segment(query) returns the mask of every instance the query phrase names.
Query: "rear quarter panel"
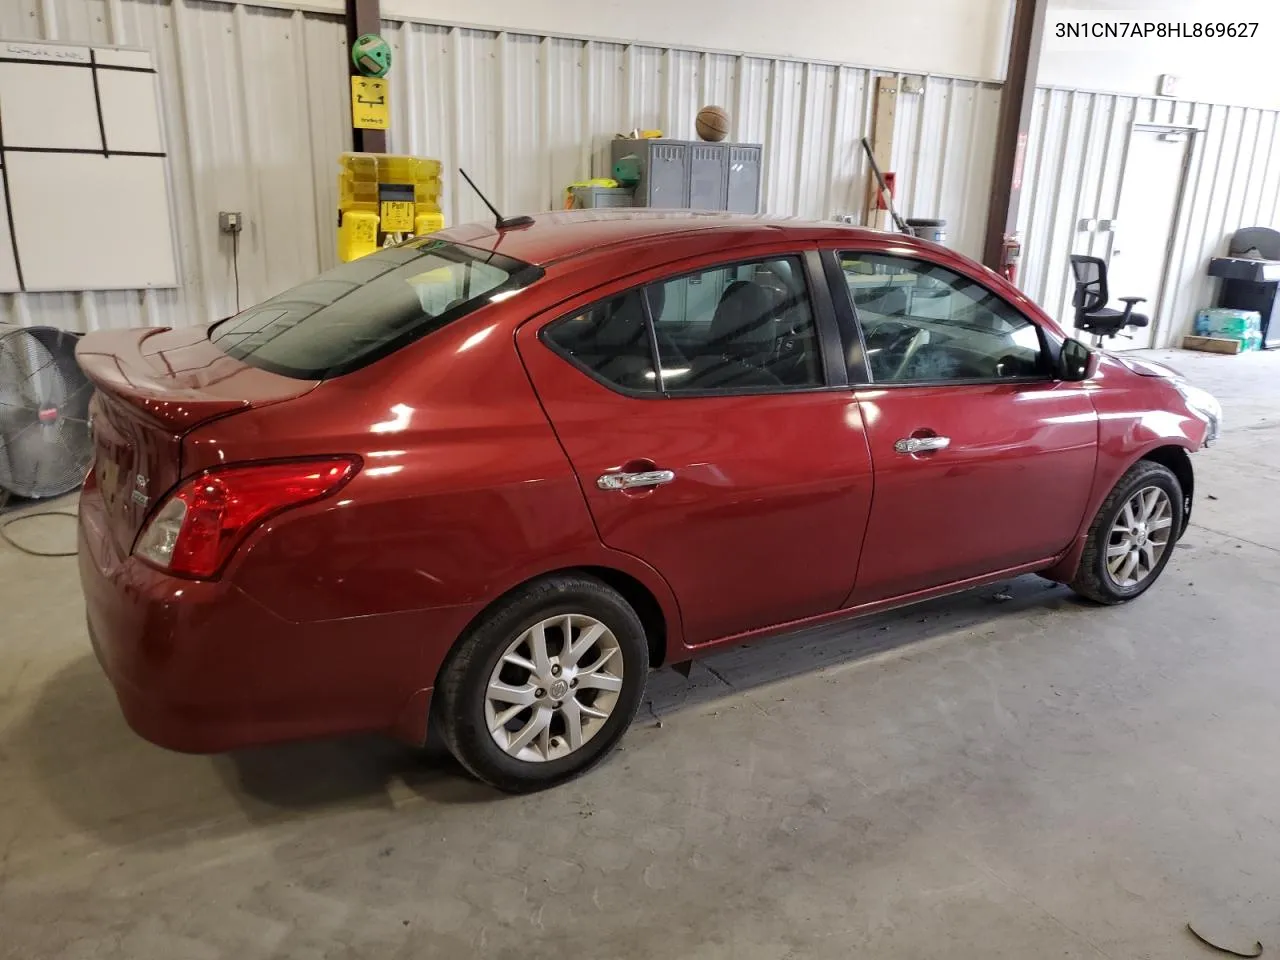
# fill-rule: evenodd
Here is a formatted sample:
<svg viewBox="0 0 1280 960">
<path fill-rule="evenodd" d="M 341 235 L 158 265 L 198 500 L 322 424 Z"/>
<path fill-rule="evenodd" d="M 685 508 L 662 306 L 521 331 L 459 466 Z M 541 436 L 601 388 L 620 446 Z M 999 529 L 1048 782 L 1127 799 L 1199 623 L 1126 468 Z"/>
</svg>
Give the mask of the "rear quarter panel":
<svg viewBox="0 0 1280 960">
<path fill-rule="evenodd" d="M 427 687 L 457 636 L 486 605 L 523 581 L 553 570 L 589 565 L 619 569 L 646 584 L 664 609 L 669 631 L 679 637 L 679 617 L 674 598 L 652 568 L 601 545 L 575 476 L 540 407 L 514 346 L 512 313 L 491 308 L 464 319 L 370 367 L 327 382 L 298 400 L 208 423 L 186 439 L 192 470 L 224 462 L 325 454 L 358 454 L 364 467 L 337 496 L 267 521 L 236 553 L 225 575 L 236 587 L 288 622 L 343 622 L 385 657 Z"/>
</svg>

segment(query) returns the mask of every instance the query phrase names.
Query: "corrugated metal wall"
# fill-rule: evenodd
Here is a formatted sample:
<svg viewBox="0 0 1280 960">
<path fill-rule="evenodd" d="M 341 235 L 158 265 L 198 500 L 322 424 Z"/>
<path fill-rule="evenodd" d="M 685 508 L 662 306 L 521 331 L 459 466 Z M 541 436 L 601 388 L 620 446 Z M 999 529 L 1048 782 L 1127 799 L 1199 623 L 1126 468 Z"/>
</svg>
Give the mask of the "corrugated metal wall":
<svg viewBox="0 0 1280 960">
<path fill-rule="evenodd" d="M 0 321 L 53 325 L 76 330 L 139 325 L 179 325 L 222 317 L 234 311 L 236 298 L 230 239 L 216 230 L 219 210 L 242 211 L 246 218 L 240 241 L 239 269 L 241 301 L 248 304 L 294 284 L 333 262 L 333 222 L 336 206 L 335 157 L 350 146 L 345 26 L 338 18 L 244 5 L 179 0 L 0 0 L 0 38 L 44 39 L 146 48 L 152 52 L 158 69 L 182 287 L 167 290 L 0 295 Z M 77 250 L 74 227 L 67 228 L 67 256 L 93 256 L 92 250 Z M 121 224 L 121 242 L 128 242 L 128 224 Z"/>
<path fill-rule="evenodd" d="M 50 324 L 75 329 L 203 322 L 232 312 L 236 301 L 230 240 L 215 228 L 220 209 L 245 213 L 239 260 L 240 298 L 244 304 L 269 296 L 333 263 L 336 157 L 349 147 L 349 108 L 344 25 L 336 16 L 216 0 L 0 0 L 0 38 L 74 41 L 148 48 L 157 59 L 183 286 L 173 291 L 0 295 L 0 320 Z M 394 49 L 392 150 L 438 157 L 446 163 L 445 213 L 449 223 L 485 217 L 486 211 L 455 174 L 459 163 L 509 211 L 531 212 L 560 206 L 566 183 L 607 173 L 608 142 L 618 131 L 657 127 L 676 137 L 693 137 L 693 117 L 700 104 L 719 102 L 732 114 L 734 139 L 765 143 L 764 208 L 770 213 L 818 218 L 860 210 L 866 172 L 858 140 L 870 127 L 875 72 L 851 67 L 395 22 L 384 25 Z M 928 76 L 923 93 L 899 95 L 893 162 L 903 214 L 947 218 L 954 247 L 972 254 L 980 250 L 999 96 L 998 85 Z M 68 257 L 93 253 L 74 250 L 74 230 L 68 229 Z"/>
<path fill-rule="evenodd" d="M 486 217 L 484 206 L 455 175 L 459 164 L 507 211 L 535 211 L 560 206 L 566 183 L 609 174 L 608 146 L 615 133 L 655 127 L 674 137 L 693 138 L 695 113 L 702 104 L 719 103 L 731 113 L 731 139 L 765 144 L 764 211 L 815 219 L 860 211 L 867 172 L 858 140 L 870 131 L 875 72 L 859 68 L 602 42 L 488 32 L 420 23 L 387 22 L 384 33 L 393 46 L 393 116 L 390 150 L 439 157 L 447 166 L 445 211 L 450 223 Z M 922 94 L 899 94 L 892 167 L 898 174 L 899 203 L 905 216 L 943 217 L 951 222 L 954 246 L 968 253 L 979 253 L 991 172 L 999 86 L 928 76 Z"/>
<path fill-rule="evenodd" d="M 1188 332 L 1198 308 L 1211 305 L 1215 287 L 1206 273 L 1208 259 L 1225 251 L 1228 236 L 1242 226 L 1277 225 L 1280 190 L 1280 115 L 1277 111 L 1163 99 L 1041 88 L 1036 93 L 1025 161 L 1025 181 L 1018 223 L 1024 239 L 1022 288 L 1067 326 L 1071 326 L 1069 254 L 1078 253 L 1106 256 L 1104 235 L 1076 232 L 1079 219 L 1113 219 L 1118 208 L 1128 131 L 1136 124 L 1194 127 L 1186 183 L 1174 232 L 1169 268 L 1159 313 L 1154 317 L 1156 346 L 1174 345 Z"/>
</svg>

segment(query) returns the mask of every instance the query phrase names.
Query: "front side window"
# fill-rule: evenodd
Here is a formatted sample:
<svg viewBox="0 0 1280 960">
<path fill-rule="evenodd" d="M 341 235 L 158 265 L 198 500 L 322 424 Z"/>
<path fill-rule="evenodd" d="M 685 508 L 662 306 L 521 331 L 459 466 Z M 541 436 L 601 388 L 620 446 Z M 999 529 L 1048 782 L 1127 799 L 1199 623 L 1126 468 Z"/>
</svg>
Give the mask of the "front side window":
<svg viewBox="0 0 1280 960">
<path fill-rule="evenodd" d="M 801 261 L 793 256 L 713 268 L 648 286 L 645 290 L 653 320 L 664 389 L 669 393 L 744 389 L 770 391 L 821 386 L 824 382 L 819 342 Z"/>
<path fill-rule="evenodd" d="M 875 253 L 841 253 L 840 263 L 862 330 L 872 380 L 876 382 L 918 382 L 1048 377 L 1048 362 L 1038 327 L 1006 302 L 978 282 L 939 265 L 925 261 Z"/>
<path fill-rule="evenodd" d="M 542 269 L 501 255 L 438 240 L 422 239 L 373 253 L 330 270 L 212 327 L 210 340 L 230 356 L 275 373 L 305 379 L 323 379 L 363 367 L 454 320 L 537 280 Z"/>
</svg>

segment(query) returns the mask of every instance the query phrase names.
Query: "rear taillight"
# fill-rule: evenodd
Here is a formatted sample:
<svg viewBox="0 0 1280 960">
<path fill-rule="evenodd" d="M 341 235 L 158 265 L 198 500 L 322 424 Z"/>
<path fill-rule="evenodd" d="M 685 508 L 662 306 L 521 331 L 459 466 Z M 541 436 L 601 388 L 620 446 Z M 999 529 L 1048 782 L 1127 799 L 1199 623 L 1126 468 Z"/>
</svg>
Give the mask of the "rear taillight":
<svg viewBox="0 0 1280 960">
<path fill-rule="evenodd" d="M 360 464 L 353 458 L 336 458 L 213 468 L 184 482 L 165 499 L 143 530 L 134 547 L 134 555 L 170 573 L 197 578 L 214 577 L 239 544 L 260 522 L 287 509 L 315 501 L 334 493 L 356 473 Z"/>
</svg>

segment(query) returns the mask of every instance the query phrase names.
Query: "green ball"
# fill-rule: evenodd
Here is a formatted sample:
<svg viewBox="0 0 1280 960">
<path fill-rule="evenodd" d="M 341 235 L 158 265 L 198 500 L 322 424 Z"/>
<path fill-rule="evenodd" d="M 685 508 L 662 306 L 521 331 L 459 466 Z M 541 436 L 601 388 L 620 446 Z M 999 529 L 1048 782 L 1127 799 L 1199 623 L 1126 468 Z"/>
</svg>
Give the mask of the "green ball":
<svg viewBox="0 0 1280 960">
<path fill-rule="evenodd" d="M 357 70 L 364 76 L 383 77 L 389 71 L 391 64 L 391 49 L 388 43 L 377 34 L 364 34 L 355 41 L 352 48 L 352 60 Z"/>
</svg>

